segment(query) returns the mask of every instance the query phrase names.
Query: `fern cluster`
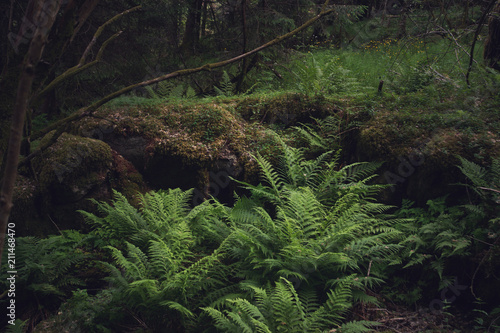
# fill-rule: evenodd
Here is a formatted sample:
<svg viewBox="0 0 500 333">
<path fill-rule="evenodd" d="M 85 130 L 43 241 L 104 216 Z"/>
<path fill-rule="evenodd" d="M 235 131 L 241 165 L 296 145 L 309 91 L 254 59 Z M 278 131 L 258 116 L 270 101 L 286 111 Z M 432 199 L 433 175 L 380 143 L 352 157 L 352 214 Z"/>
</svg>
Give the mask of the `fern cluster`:
<svg viewBox="0 0 500 333">
<path fill-rule="evenodd" d="M 332 59 L 324 62 L 320 62 L 312 55 L 307 54 L 302 61 L 297 61 L 294 66 L 294 70 L 286 81 L 294 82 L 295 90 L 306 95 L 333 94 L 345 93 L 354 94 L 363 90 L 358 81 L 353 75 L 351 75 L 349 70 L 344 68 L 339 64 L 338 59 Z"/>
<path fill-rule="evenodd" d="M 72 231 L 43 240 L 23 237 L 20 255 L 24 263 L 19 269 L 23 282 L 33 294 L 67 298 L 72 289 L 73 295 L 62 309 L 60 324 L 73 332 L 76 327 L 92 331 L 119 331 L 126 327 L 151 331 L 294 332 L 318 332 L 337 329 L 347 332 L 364 332 L 376 322 L 344 322 L 349 310 L 355 302 L 378 302 L 366 292 L 388 281 L 395 269 L 415 270 L 418 266 L 437 273 L 443 287 L 450 283 L 446 268 L 449 258 L 466 255 L 471 249 L 471 226 L 463 207 L 447 208 L 444 199 L 428 201 L 428 209 L 412 208 L 409 202 L 393 215 L 387 213 L 392 207 L 375 202 L 373 197 L 386 186 L 371 184 L 378 163 L 357 163 L 341 167 L 337 165 L 338 153 L 327 151 L 313 159 L 306 158 L 306 149 L 288 147 L 282 142 L 282 155 L 277 157 L 274 165 L 259 154 L 253 157 L 260 169 L 262 181 L 258 186 L 240 182 L 249 195 L 237 197 L 233 207 L 227 207 L 212 198 L 193 208 L 190 204 L 193 191 L 176 189 L 148 193 L 139 197 L 140 204 L 136 208 L 121 194 L 115 191 L 113 203 L 96 202 L 98 213 L 81 212 L 94 229 L 88 236 Z M 107 289 L 91 293 L 86 290 L 73 291 L 86 281 L 71 273 L 88 259 L 91 247 L 101 253 L 101 265 L 107 272 Z M 497 175 L 465 163 L 464 173 L 489 179 L 489 184 L 474 182 L 479 195 L 492 188 Z M 491 207 L 482 207 L 477 211 L 488 212 Z"/>
<path fill-rule="evenodd" d="M 162 81 L 152 86 L 147 86 L 143 89 L 145 89 L 149 98 L 157 100 L 186 98 L 187 99 L 192 98 L 196 96 L 196 91 L 189 84 L 185 83 L 184 84 L 180 83 L 175 84 L 169 81 Z"/>
<path fill-rule="evenodd" d="M 72 290 L 84 286 L 88 283 L 95 283 L 94 278 L 86 276 L 85 270 L 98 271 L 96 257 L 88 243 L 88 237 L 72 230 L 65 230 L 59 235 L 43 239 L 32 237 L 22 237 L 16 238 L 16 258 L 8 261 L 15 264 L 16 272 L 14 296 L 6 297 L 11 287 L 6 277 L 11 277 L 11 269 L 7 269 L 7 255 L 5 250 L 1 277 L 2 293 L 0 297 L 0 306 L 8 306 L 9 298 L 15 299 L 17 311 L 21 313 L 34 313 L 38 311 L 43 313 L 57 309 L 63 301 L 71 295 Z"/>
<path fill-rule="evenodd" d="M 229 331 L 311 331 L 338 327 L 352 300 L 374 301 L 364 293 L 364 289 L 380 283 L 379 272 L 398 249 L 394 240 L 401 237 L 392 225 L 399 222 L 384 215 L 389 207 L 372 202 L 370 198 L 384 186 L 367 184 L 379 164 L 359 163 L 340 168 L 336 167 L 336 153 L 327 152 L 312 160 L 306 160 L 304 150 L 283 146 L 283 153 L 276 168 L 258 154 L 255 159 L 261 170 L 262 184 L 256 186 L 242 183 L 251 195 L 239 197 L 233 207 L 227 207 L 212 199 L 190 209 L 188 205 L 192 191 L 171 190 L 149 193 L 141 197 L 140 209 L 131 206 L 122 194 L 116 192 L 113 204 L 97 203 L 100 216 L 82 212 L 89 223 L 95 226 L 94 234 L 107 241 L 113 261 L 104 263 L 110 272 L 109 282 L 113 296 L 110 305 L 133 311 L 138 320 L 151 328 L 181 326 L 188 330 L 207 326 L 206 315 L 212 317 L 219 329 Z"/>
<path fill-rule="evenodd" d="M 341 314 L 350 306 L 350 292 L 349 288 L 351 276 L 349 276 L 334 290 L 330 291 L 326 296 L 326 300 L 322 305 L 318 304 L 314 290 L 298 293 L 291 282 L 283 278 L 276 282 L 275 287 L 271 288 L 263 288 L 248 284 L 243 287 L 251 291 L 252 296 L 251 301 L 243 298 L 236 298 L 228 301 L 229 305 L 228 309 L 223 312 L 211 307 L 203 308 L 215 321 L 215 325 L 220 332 L 285 332 L 289 333 L 298 332 L 319 332 L 325 327 L 340 327 L 342 318 Z M 358 323 L 356 331 L 361 331 L 368 326 L 375 325 L 374 321 Z"/>
</svg>

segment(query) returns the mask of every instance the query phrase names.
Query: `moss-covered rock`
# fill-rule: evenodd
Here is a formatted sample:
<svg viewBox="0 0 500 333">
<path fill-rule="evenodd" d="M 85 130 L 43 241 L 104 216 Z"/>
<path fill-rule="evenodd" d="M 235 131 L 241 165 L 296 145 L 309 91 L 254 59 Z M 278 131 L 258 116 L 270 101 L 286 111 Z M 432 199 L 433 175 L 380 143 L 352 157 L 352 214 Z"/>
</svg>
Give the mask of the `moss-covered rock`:
<svg viewBox="0 0 500 333">
<path fill-rule="evenodd" d="M 46 152 L 34 161 L 34 168 L 39 178 L 40 192 L 51 196 L 51 200 L 59 204 L 74 202 L 80 200 L 84 197 L 93 189 L 97 186 L 104 183 L 107 177 L 107 170 L 111 167 L 112 159 L 111 149 L 108 145 L 101 141 L 93 139 L 76 136 L 64 133 L 59 138 L 55 144 L 48 148 Z M 41 141 L 47 140 L 52 135 L 52 131 Z"/>
<path fill-rule="evenodd" d="M 282 125 L 286 127 L 296 125 L 299 123 L 309 123 L 314 118 L 323 118 L 336 111 L 335 104 L 330 100 L 320 95 L 312 96 L 296 93 L 286 93 L 270 97 L 268 96 L 259 96 L 242 99 L 235 107 L 238 112 L 246 121 L 257 121 L 261 123 L 274 124 Z"/>
<path fill-rule="evenodd" d="M 38 180 L 37 185 L 37 191 L 41 197 L 38 206 L 38 213 L 45 223 L 52 227 L 54 225 L 61 229 L 74 228 L 83 228 L 83 221 L 76 212 L 77 209 L 92 209 L 92 204 L 85 199 L 92 197 L 105 200 L 110 198 L 108 175 L 109 171 L 112 166 L 112 156 L 110 147 L 101 141 L 72 135 L 64 133 L 58 139 L 56 143 L 50 147 L 41 155 L 33 160 L 33 168 Z M 42 142 L 50 138 L 52 132 L 43 138 Z"/>
<path fill-rule="evenodd" d="M 58 229 L 89 229 L 82 217 L 76 210 L 95 211 L 94 203 L 86 199 L 93 198 L 99 200 L 110 200 L 112 196 L 112 189 L 116 189 L 124 194 L 133 201 L 137 198 L 137 193 L 145 193 L 148 189 L 143 180 L 142 176 L 130 161 L 126 159 L 101 140 L 64 133 L 58 139 L 55 144 L 48 148 L 44 153 L 33 160 L 33 170 L 36 180 L 31 177 L 20 175 L 16 183 L 14 201 L 14 206 L 11 218 L 17 225 L 17 229 L 20 235 L 36 235 L 41 236 L 49 234 L 58 233 Z M 42 139 L 42 143 L 50 138 L 51 132 Z"/>
<path fill-rule="evenodd" d="M 395 108 L 381 108 L 373 113 L 372 117 L 361 125 L 357 137 L 356 156 L 358 160 L 371 161 L 382 161 L 386 162 L 380 171 L 381 177 L 379 182 L 395 184 L 394 188 L 386 193 L 386 198 L 396 204 L 400 204 L 400 198 L 405 197 L 416 201 L 420 204 L 425 204 L 426 200 L 451 193 L 456 194 L 463 189 L 453 185 L 463 180 L 463 176 L 456 166 L 460 164 L 458 156 L 474 161 L 485 166 L 491 163 L 491 159 L 496 156 L 500 156 L 499 146 L 500 138 L 498 134 L 491 131 L 488 127 L 495 124 L 483 124 L 478 117 L 462 111 L 449 109 L 438 111 L 420 109 L 416 107 L 409 109 L 401 109 Z"/>
<path fill-rule="evenodd" d="M 423 204 L 428 199 L 455 191 L 448 185 L 461 179 L 456 155 L 487 164 L 490 157 L 498 156 L 498 134 L 486 128 L 473 116 L 460 110 L 453 110 L 449 105 L 441 106 L 434 112 L 420 108 L 411 98 L 407 101 L 397 101 L 393 98 L 378 97 L 369 102 L 345 99 L 335 100 L 292 93 L 276 95 L 206 99 L 194 102 L 117 104 L 99 109 L 93 117 L 85 118 L 71 125 L 70 134 L 65 134 L 33 164 L 38 177 L 39 210 L 43 216 L 50 215 L 58 224 L 60 220 L 75 221 L 74 217 L 68 218 L 76 209 L 92 209 L 82 206 L 85 198 L 109 199 L 111 188 L 117 189 L 133 200 L 135 193 L 151 189 L 180 188 L 184 189 L 195 188 L 194 205 L 210 195 L 229 203 L 237 186 L 230 178 L 254 183 L 258 181 L 258 167 L 251 155 L 258 152 L 272 161 L 279 155 L 281 147 L 272 129 L 279 130 L 287 142 L 296 143 L 291 125 L 308 122 L 334 114 L 340 119 L 339 131 L 342 148 L 341 165 L 359 161 L 385 161 L 378 182 L 396 185 L 384 194 L 384 201 L 398 204 L 401 197 L 407 197 Z"/>
<path fill-rule="evenodd" d="M 236 177 L 243 180 L 256 180 L 258 171 L 251 154 L 259 152 L 265 155 L 274 156 L 280 149 L 274 134 L 263 125 L 256 123 L 250 124 L 235 111 L 236 100 L 214 100 L 183 105 L 175 103 L 159 104 L 143 109 L 138 105 L 103 108 L 96 112 L 100 118 L 88 118 L 76 123 L 72 130 L 73 133 L 101 139 L 119 154 L 132 163 L 141 174 L 150 187 L 154 189 L 179 187 L 184 189 L 195 188 L 206 196 L 216 193 L 231 198 L 234 185 L 225 184 L 214 186 L 216 177 Z M 113 121 L 112 126 L 104 118 Z"/>
</svg>

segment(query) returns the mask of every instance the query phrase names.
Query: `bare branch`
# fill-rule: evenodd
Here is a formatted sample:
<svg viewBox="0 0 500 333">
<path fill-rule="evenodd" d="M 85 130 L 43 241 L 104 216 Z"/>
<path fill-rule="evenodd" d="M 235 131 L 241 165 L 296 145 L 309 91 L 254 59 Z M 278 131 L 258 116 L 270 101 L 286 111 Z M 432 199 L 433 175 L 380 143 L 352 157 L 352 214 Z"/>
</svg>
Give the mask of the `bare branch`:
<svg viewBox="0 0 500 333">
<path fill-rule="evenodd" d="M 157 83 L 165 80 L 188 75 L 205 70 L 210 71 L 213 69 L 222 67 L 236 62 L 277 44 L 291 37 L 307 28 L 323 17 L 333 12 L 335 9 L 325 9 L 329 1 L 327 0 L 323 6 L 323 10 L 318 14 L 299 27 L 286 34 L 282 35 L 250 51 L 230 59 L 215 63 L 208 64 L 195 68 L 179 70 L 153 79 L 141 82 L 128 86 L 106 96 L 100 100 L 61 120 L 32 135 L 32 141 L 37 139 L 67 123 L 80 119 L 96 111 L 99 107 L 112 100 L 135 89 Z M 39 149 L 46 149 L 41 147 L 25 158 L 22 162 L 24 164 L 40 153 Z"/>
<path fill-rule="evenodd" d="M 99 50 L 95 60 L 84 65 L 80 63 L 75 66 L 68 69 L 65 72 L 58 76 L 51 82 L 41 91 L 32 99 L 32 104 L 60 85 L 61 84 L 68 79 L 93 66 L 98 63 L 101 59 L 104 51 L 110 42 L 119 36 L 122 32 L 121 31 L 116 33 L 105 41 Z"/>
<path fill-rule="evenodd" d="M 139 6 L 134 7 L 116 15 L 114 17 L 107 21 L 98 28 L 93 37 L 91 41 L 88 45 L 81 58 L 78 65 L 82 65 L 84 63 L 87 56 L 90 51 L 90 50 L 96 42 L 97 40 L 104 30 L 105 27 L 110 24 L 117 20 L 123 16 L 131 12 L 138 10 L 142 8 L 143 7 L 139 5 Z"/>
<path fill-rule="evenodd" d="M 32 99 L 32 104 L 39 100 L 42 97 L 68 79 L 97 64 L 101 59 L 104 51 L 110 42 L 119 36 L 123 32 L 116 33 L 105 41 L 99 50 L 95 60 L 88 63 L 84 64 L 87 56 L 91 49 L 95 44 L 97 40 L 103 32 L 105 27 L 127 14 L 139 10 L 142 6 L 137 6 L 116 15 L 100 26 L 94 34 L 92 39 L 80 59 L 78 64 L 68 69 L 62 74 L 58 76 L 51 82 Z"/>
</svg>

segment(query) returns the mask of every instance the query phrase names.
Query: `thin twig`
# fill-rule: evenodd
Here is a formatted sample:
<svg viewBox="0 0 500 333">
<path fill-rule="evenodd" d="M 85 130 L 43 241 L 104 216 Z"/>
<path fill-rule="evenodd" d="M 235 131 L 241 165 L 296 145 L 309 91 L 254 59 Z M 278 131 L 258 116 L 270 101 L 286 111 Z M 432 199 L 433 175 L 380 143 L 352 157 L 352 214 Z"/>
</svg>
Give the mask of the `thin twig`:
<svg viewBox="0 0 500 333">
<path fill-rule="evenodd" d="M 500 191 L 495 189 L 483 187 L 478 187 L 479 189 L 491 191 L 498 193 L 500 193 Z"/>
</svg>

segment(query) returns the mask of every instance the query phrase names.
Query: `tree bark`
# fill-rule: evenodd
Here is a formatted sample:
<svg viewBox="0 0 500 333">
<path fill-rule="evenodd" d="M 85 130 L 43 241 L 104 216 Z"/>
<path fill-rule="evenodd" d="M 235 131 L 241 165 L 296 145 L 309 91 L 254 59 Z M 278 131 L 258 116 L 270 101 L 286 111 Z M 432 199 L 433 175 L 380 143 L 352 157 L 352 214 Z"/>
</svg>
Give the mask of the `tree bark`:
<svg viewBox="0 0 500 333">
<path fill-rule="evenodd" d="M 492 11 L 489 18 L 488 23 L 488 36 L 485 43 L 483 57 L 487 66 L 500 71 L 500 63 L 499 65 L 500 57 L 500 1 L 498 1 Z"/>
<path fill-rule="evenodd" d="M 202 0 L 191 0 L 190 3 L 188 15 L 186 20 L 185 29 L 181 50 L 187 55 L 194 54 L 196 50 L 199 39 L 200 32 L 201 18 Z"/>
<path fill-rule="evenodd" d="M 491 0 L 485 9 L 479 21 L 474 35 L 473 40 L 471 47 L 469 62 L 468 69 L 466 75 L 466 82 L 469 87 L 470 85 L 469 77 L 472 69 L 472 65 L 474 60 L 474 51 L 476 42 L 484 22 L 487 16 L 491 11 L 495 4 L 496 0 Z M 485 48 L 486 50 L 486 45 Z"/>
<path fill-rule="evenodd" d="M 241 14 L 243 38 L 242 45 L 243 43 L 242 52 L 243 50 L 242 54 L 247 52 L 247 31 L 248 33 L 246 18 L 246 0 L 242 0 L 241 3 Z M 248 64 L 248 58 L 244 58 L 243 61 L 241 70 L 236 86 L 236 90 L 237 92 L 241 92 L 245 76 L 246 76 Z"/>
<path fill-rule="evenodd" d="M 17 175 L 17 170 L 22 138 L 23 129 L 26 111 L 35 73 L 35 68 L 40 59 L 47 41 L 47 37 L 61 6 L 61 0 L 45 0 L 37 3 L 36 9 L 32 16 L 33 22 L 37 27 L 24 60 L 18 85 L 16 98 L 12 120 L 4 175 L 0 195 L 0 265 L 1 262 L 7 226 L 12 206 L 12 198 L 14 186 Z M 25 38 L 21 34 L 21 29 L 18 37 Z"/>
</svg>

